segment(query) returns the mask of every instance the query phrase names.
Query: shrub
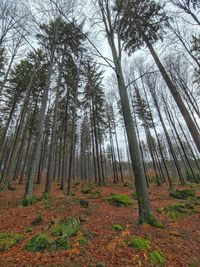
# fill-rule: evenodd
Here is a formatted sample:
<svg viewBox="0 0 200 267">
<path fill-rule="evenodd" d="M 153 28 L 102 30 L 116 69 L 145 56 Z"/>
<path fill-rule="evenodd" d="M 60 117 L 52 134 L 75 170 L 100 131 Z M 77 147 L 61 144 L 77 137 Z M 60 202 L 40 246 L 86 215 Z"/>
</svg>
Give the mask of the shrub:
<svg viewBox="0 0 200 267">
<path fill-rule="evenodd" d="M 130 246 L 136 249 L 141 250 L 145 250 L 150 249 L 151 241 L 140 237 L 131 237 L 127 242 L 129 246 Z"/>
<path fill-rule="evenodd" d="M 16 233 L 0 233 L 0 252 L 4 251 L 17 244 L 20 240 L 24 239 L 24 235 Z"/>
<path fill-rule="evenodd" d="M 156 266 L 165 264 L 166 260 L 166 257 L 163 252 L 158 250 L 154 250 L 154 251 L 150 253 L 150 255 L 151 263 Z"/>
<path fill-rule="evenodd" d="M 122 225 L 116 224 L 115 225 L 114 224 L 112 228 L 117 231 L 123 231 L 124 227 Z"/>
<path fill-rule="evenodd" d="M 37 201 L 36 197 L 34 196 L 30 197 L 23 198 L 22 202 L 21 200 L 22 207 L 23 205 L 24 207 L 32 205 L 36 203 Z"/>
<path fill-rule="evenodd" d="M 114 205 L 119 207 L 128 206 L 134 203 L 133 202 L 133 201 L 130 196 L 122 194 L 115 194 L 113 195 L 109 196 L 111 197 L 106 197 L 108 198 L 106 199 Z"/>
<path fill-rule="evenodd" d="M 188 199 L 190 197 L 195 198 L 196 194 L 195 190 L 191 189 L 185 189 L 181 190 L 171 191 L 169 195 L 174 198 L 179 199 Z"/>
</svg>

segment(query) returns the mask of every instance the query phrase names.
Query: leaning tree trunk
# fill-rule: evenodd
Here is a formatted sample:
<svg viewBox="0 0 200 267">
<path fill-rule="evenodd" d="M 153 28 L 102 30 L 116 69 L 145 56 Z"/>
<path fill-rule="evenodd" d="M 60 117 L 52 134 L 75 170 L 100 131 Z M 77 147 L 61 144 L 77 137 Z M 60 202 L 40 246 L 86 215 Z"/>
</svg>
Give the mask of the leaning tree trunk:
<svg viewBox="0 0 200 267">
<path fill-rule="evenodd" d="M 200 153 L 200 134 L 194 122 L 191 117 L 191 116 L 184 103 L 181 97 L 179 92 L 176 87 L 173 83 L 171 79 L 160 60 L 157 54 L 149 40 L 142 30 L 138 27 L 139 31 L 141 34 L 150 52 L 154 59 L 156 64 L 172 95 L 184 119 L 192 136 L 198 150 Z"/>
</svg>

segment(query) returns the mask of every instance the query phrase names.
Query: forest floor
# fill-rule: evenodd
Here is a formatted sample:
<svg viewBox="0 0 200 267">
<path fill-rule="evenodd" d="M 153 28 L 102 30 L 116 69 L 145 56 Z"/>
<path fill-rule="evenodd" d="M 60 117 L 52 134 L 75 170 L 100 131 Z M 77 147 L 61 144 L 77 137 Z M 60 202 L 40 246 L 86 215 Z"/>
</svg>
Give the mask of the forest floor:
<svg viewBox="0 0 200 267">
<path fill-rule="evenodd" d="M 70 197 L 65 196 L 57 184 L 53 184 L 51 199 L 41 200 L 30 206 L 24 207 L 20 204 L 24 189 L 24 185 L 13 184 L 15 190 L 6 192 L 0 192 L 0 233 L 18 233 L 23 234 L 25 238 L 15 245 L 0 253 L 0 267 L 9 267 L 13 266 L 22 267 L 41 266 L 96 267 L 94 266 L 105 267 L 152 266 L 161 266 L 158 264 L 152 263 L 150 255 L 153 251 L 157 250 L 162 251 L 166 258 L 166 262 L 162 266 L 196 267 L 200 265 L 200 186 L 195 184 L 186 186 L 183 188 L 193 188 L 197 191 L 197 196 L 196 200 L 187 200 L 183 201 L 169 197 L 169 193 L 167 185 L 160 186 L 152 185 L 150 189 L 150 196 L 154 212 L 157 218 L 165 225 L 165 229 L 155 228 L 149 225 L 138 225 L 137 220 L 138 215 L 137 202 L 134 198 L 132 205 L 125 207 L 116 207 L 105 199 L 112 194 L 121 194 L 132 195 L 135 190 L 123 185 L 115 185 L 111 184 L 106 186 L 93 188 L 94 192 L 98 191 L 100 193 L 81 193 L 82 188 L 86 187 L 81 184 L 77 184 L 73 188 L 75 195 Z M 77 242 L 77 237 L 72 238 L 70 249 L 56 251 L 27 252 L 24 248 L 28 241 L 38 234 L 44 232 L 46 228 L 57 220 L 62 220 L 73 217 L 77 217 L 81 218 L 82 233 L 86 233 L 87 241 L 84 245 Z M 195 206 L 195 211 L 178 218 L 170 218 L 168 213 L 163 212 L 164 208 L 172 204 L 191 201 Z M 128 245 L 126 241 L 130 236 L 141 237 L 151 240 L 151 244 L 149 248 L 145 250 L 139 250 Z M 36 185 L 35 190 L 35 196 L 41 196 L 43 189 L 41 185 Z M 89 207 L 83 207 L 79 204 L 80 199 L 87 199 L 89 203 Z M 112 226 L 118 224 L 123 226 L 123 231 L 116 231 Z M 33 225 L 33 222 L 39 217 L 38 224 Z"/>
</svg>

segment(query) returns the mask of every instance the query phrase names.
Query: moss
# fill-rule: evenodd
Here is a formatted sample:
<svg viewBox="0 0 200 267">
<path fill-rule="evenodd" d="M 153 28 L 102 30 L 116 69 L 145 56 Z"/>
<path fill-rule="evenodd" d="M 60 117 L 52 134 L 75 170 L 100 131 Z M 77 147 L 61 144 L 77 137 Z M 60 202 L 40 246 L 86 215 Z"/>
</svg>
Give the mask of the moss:
<svg viewBox="0 0 200 267">
<path fill-rule="evenodd" d="M 29 233 L 33 231 L 33 228 L 32 227 L 28 227 L 24 230 L 28 233 Z"/>
<path fill-rule="evenodd" d="M 65 250 L 70 248 L 70 244 L 69 239 L 67 235 L 66 235 L 59 237 L 59 238 L 52 242 L 51 243 L 49 246 L 49 249 L 54 250 Z"/>
<path fill-rule="evenodd" d="M 28 206 L 35 204 L 37 202 L 37 198 L 34 196 L 30 197 L 27 197 L 23 198 L 22 202 L 21 200 L 21 205 L 25 207 Z"/>
<path fill-rule="evenodd" d="M 39 234 L 31 239 L 26 245 L 24 249 L 27 251 L 32 252 L 37 252 L 47 250 L 64 250 L 69 248 L 70 246 L 68 237 L 66 235 L 60 237 L 55 240 L 51 240 L 48 236 L 43 234 Z"/>
<path fill-rule="evenodd" d="M 86 244 L 87 244 L 88 241 L 86 237 L 82 236 L 79 240 L 79 244 L 82 246 Z"/>
<path fill-rule="evenodd" d="M 123 231 L 124 229 L 124 227 L 123 226 L 119 224 L 115 224 L 115 226 L 114 224 L 112 228 L 116 231 Z"/>
<path fill-rule="evenodd" d="M 187 203 L 179 203 L 171 205 L 170 205 L 164 208 L 163 210 L 170 218 L 174 220 L 185 217 L 187 215 L 191 214 L 195 212 L 194 205 Z"/>
<path fill-rule="evenodd" d="M 128 206 L 134 203 L 133 202 L 133 201 L 130 196 L 122 194 L 113 194 L 115 195 L 110 195 L 112 196 L 105 198 L 114 205 L 119 207 Z"/>
<path fill-rule="evenodd" d="M 17 244 L 20 240 L 24 239 L 24 235 L 16 233 L 0 233 L 0 252 L 4 251 Z"/>
<path fill-rule="evenodd" d="M 40 234 L 34 237 L 26 244 L 25 249 L 26 250 L 30 252 L 35 252 L 42 251 L 48 248 L 51 243 L 46 235 L 42 234 Z"/>
<path fill-rule="evenodd" d="M 178 199 L 182 199 L 195 198 L 196 194 L 196 191 L 192 189 L 185 189 L 181 190 L 171 191 L 169 195 L 170 195 L 170 197 Z"/>
<path fill-rule="evenodd" d="M 152 227 L 164 229 L 165 227 L 164 225 L 151 214 L 150 213 L 147 217 L 146 215 L 145 222 L 146 223 L 152 226 Z"/>
<path fill-rule="evenodd" d="M 92 192 L 92 187 L 91 186 L 87 186 L 83 188 L 82 187 L 81 193 L 86 194 L 88 194 Z"/>
<path fill-rule="evenodd" d="M 151 252 L 150 255 L 150 259 L 152 264 L 156 266 L 163 265 L 164 265 L 167 259 L 166 258 L 166 257 L 162 251 L 158 250 L 155 250 Z"/>
<path fill-rule="evenodd" d="M 129 246 L 130 246 L 136 249 L 141 250 L 145 250 L 150 249 L 151 243 L 151 241 L 140 237 L 131 237 L 127 242 Z"/>
<path fill-rule="evenodd" d="M 57 222 L 52 226 L 50 230 L 52 235 L 56 236 L 60 236 L 67 235 L 68 237 L 75 236 L 80 228 L 80 220 L 77 218 L 72 218 L 66 221 L 61 221 Z"/>
</svg>

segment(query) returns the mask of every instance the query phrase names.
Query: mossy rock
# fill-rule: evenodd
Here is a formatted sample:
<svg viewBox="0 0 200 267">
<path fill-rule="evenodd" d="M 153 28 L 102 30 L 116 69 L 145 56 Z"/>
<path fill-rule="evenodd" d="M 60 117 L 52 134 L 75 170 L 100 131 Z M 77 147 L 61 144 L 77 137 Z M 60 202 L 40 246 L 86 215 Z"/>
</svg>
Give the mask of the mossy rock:
<svg viewBox="0 0 200 267">
<path fill-rule="evenodd" d="M 123 231 L 124 229 L 124 227 L 123 226 L 119 224 L 115 224 L 115 226 L 114 224 L 112 228 L 116 231 Z"/>
<path fill-rule="evenodd" d="M 70 246 L 68 236 L 62 236 L 54 240 L 50 239 L 47 235 L 43 234 L 39 234 L 31 239 L 26 245 L 24 248 L 27 251 L 32 252 L 36 252 L 48 250 L 65 250 L 69 248 Z"/>
<path fill-rule="evenodd" d="M 51 242 L 47 236 L 43 234 L 41 234 L 34 236 L 27 244 L 26 243 L 25 250 L 31 252 L 35 252 L 42 251 L 46 249 L 50 246 Z"/>
<path fill-rule="evenodd" d="M 165 264 L 167 259 L 163 252 L 159 250 L 155 250 L 150 253 L 150 258 L 151 262 L 153 265 L 154 266 L 161 266 Z"/>
<path fill-rule="evenodd" d="M 51 228 L 50 231 L 53 236 L 60 236 L 67 235 L 68 237 L 75 236 L 80 228 L 80 222 L 79 218 L 72 218 L 66 221 L 59 221 L 54 224 Z"/>
<path fill-rule="evenodd" d="M 125 207 L 133 204 L 134 203 L 132 198 L 130 196 L 123 194 L 114 194 L 106 198 L 107 200 L 115 206 L 120 207 Z"/>
<path fill-rule="evenodd" d="M 143 237 L 130 237 L 128 241 L 127 242 L 128 245 L 138 250 L 146 250 L 150 249 L 151 245 L 151 241 L 147 239 L 141 238 Z"/>
<path fill-rule="evenodd" d="M 193 204 L 187 203 L 178 203 L 176 204 L 170 205 L 164 208 L 163 210 L 170 218 L 174 220 L 185 217 L 187 215 L 189 215 L 195 212 L 195 209 Z"/>
<path fill-rule="evenodd" d="M 65 250 L 70 248 L 70 244 L 69 239 L 67 235 L 63 235 L 65 236 L 62 236 L 58 238 L 49 245 L 49 249 L 54 250 Z"/>
<path fill-rule="evenodd" d="M 196 194 L 196 191 L 192 189 L 185 189 L 181 190 L 171 191 L 169 195 L 170 195 L 170 197 L 177 199 L 182 199 L 195 198 Z"/>
<path fill-rule="evenodd" d="M 20 240 L 24 239 L 24 235 L 16 233 L 0 233 L 0 252 L 2 252 L 6 250 L 20 242 Z"/>
<path fill-rule="evenodd" d="M 21 204 L 21 205 L 25 207 L 35 204 L 37 202 L 37 198 L 34 196 L 30 197 L 26 197 L 22 199 Z"/>
</svg>

